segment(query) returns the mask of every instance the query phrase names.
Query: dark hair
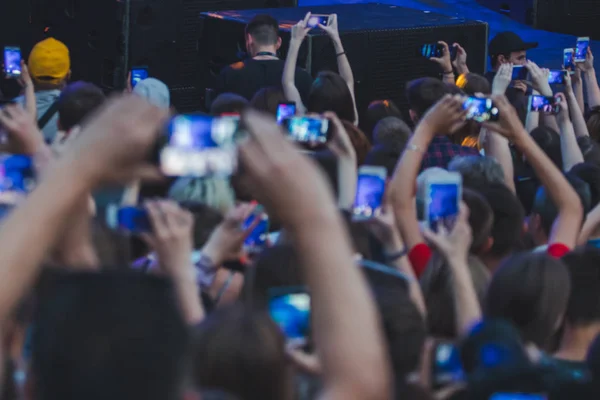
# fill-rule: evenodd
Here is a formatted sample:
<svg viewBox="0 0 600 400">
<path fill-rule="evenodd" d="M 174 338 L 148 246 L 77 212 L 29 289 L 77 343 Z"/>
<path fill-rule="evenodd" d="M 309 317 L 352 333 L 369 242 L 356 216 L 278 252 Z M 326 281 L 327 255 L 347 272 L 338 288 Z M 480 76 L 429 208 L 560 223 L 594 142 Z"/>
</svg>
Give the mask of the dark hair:
<svg viewBox="0 0 600 400">
<path fill-rule="evenodd" d="M 540 217 L 541 221 L 541 226 L 545 234 L 549 235 L 553 224 L 558 214 L 558 209 L 552 200 L 548 191 L 544 186 L 540 186 L 537 191 L 531 213 Z M 591 198 L 590 188 L 584 181 L 571 174 L 566 174 L 565 177 L 577 194 L 584 210 L 584 216 L 590 210 Z"/>
<path fill-rule="evenodd" d="M 307 111 L 320 114 L 329 111 L 335 112 L 340 119 L 352 122 L 356 120 L 353 97 L 347 84 L 339 74 L 329 71 L 323 71 L 318 74 L 311 87 L 307 104 Z"/>
<path fill-rule="evenodd" d="M 491 94 L 491 87 L 490 83 L 487 78 L 481 75 L 474 73 L 469 73 L 458 76 L 460 77 L 457 80 L 457 86 L 462 89 L 465 94 L 469 96 L 473 96 L 477 93 L 487 94 L 485 95 Z"/>
<path fill-rule="evenodd" d="M 564 256 L 562 260 L 569 270 L 571 282 L 571 291 L 565 317 L 568 323 L 575 326 L 586 326 L 590 324 L 600 322 L 600 250 L 589 246 L 578 249 Z"/>
<path fill-rule="evenodd" d="M 492 184 L 474 188 L 484 196 L 492 209 L 494 214 L 494 221 L 491 234 L 494 241 L 489 253 L 496 257 L 502 257 L 506 256 L 520 247 L 524 220 L 525 216 L 523 208 L 517 197 L 503 184 Z"/>
<path fill-rule="evenodd" d="M 498 53 L 500 54 L 496 54 L 490 55 L 491 62 L 491 66 L 494 70 L 495 69 L 499 67 L 498 63 L 499 63 L 498 59 L 500 55 L 504 56 L 507 59 L 509 59 L 511 55 L 510 53 Z"/>
<path fill-rule="evenodd" d="M 215 98 L 211 105 L 210 112 L 211 115 L 216 116 L 227 113 L 240 113 L 247 107 L 249 103 L 247 99 L 239 95 L 232 93 L 222 93 Z"/>
<path fill-rule="evenodd" d="M 412 133 L 410 127 L 401 119 L 397 117 L 391 116 L 383 118 L 379 121 L 373 130 L 373 142 L 377 145 L 382 145 L 395 148 L 399 153 L 403 151 Z"/>
<path fill-rule="evenodd" d="M 581 163 L 574 166 L 569 172 L 569 174 L 580 179 L 586 183 L 587 183 L 590 191 L 591 198 L 590 209 L 594 208 L 598 204 L 600 203 L 600 166 L 588 163 Z"/>
<path fill-rule="evenodd" d="M 250 102 L 250 106 L 257 110 L 262 111 L 276 117 L 278 105 L 287 101 L 282 89 L 278 87 L 269 87 L 261 89 L 255 93 Z"/>
<path fill-rule="evenodd" d="M 596 143 L 600 142 L 600 106 L 595 106 L 589 111 L 589 115 L 587 121 L 587 126 L 590 138 L 594 140 Z"/>
<path fill-rule="evenodd" d="M 485 312 L 488 317 L 505 319 L 513 323 L 519 330 L 525 342 L 532 342 L 541 349 L 545 349 L 553 335 L 558 330 L 558 325 L 566 310 L 568 300 L 571 289 L 568 270 L 560 260 L 553 258 L 545 253 L 535 253 L 528 252 L 515 255 L 505 260 L 493 275 L 487 292 Z"/>
<path fill-rule="evenodd" d="M 588 136 L 577 137 L 577 142 L 582 153 L 586 163 L 592 164 L 596 166 L 600 166 L 600 147 L 597 142 Z"/>
<path fill-rule="evenodd" d="M 246 35 L 250 35 L 257 44 L 262 45 L 272 45 L 276 44 L 279 38 L 279 25 L 277 20 L 273 17 L 267 14 L 261 14 L 255 16 L 247 25 L 245 31 Z"/>
<path fill-rule="evenodd" d="M 344 126 L 356 153 L 357 165 L 362 165 L 365 160 L 367 155 L 371 148 L 371 144 L 363 132 L 351 122 L 346 120 L 342 120 L 342 123 Z"/>
<path fill-rule="evenodd" d="M 371 102 L 368 107 L 363 118 L 361 118 L 360 125 L 364 133 L 373 141 L 374 137 L 374 130 L 376 125 L 383 119 L 387 117 L 396 117 L 402 120 L 402 114 L 394 102 L 391 100 L 385 99 L 387 100 L 376 100 Z"/>
<path fill-rule="evenodd" d="M 84 119 L 101 106 L 105 100 L 105 96 L 101 89 L 91 83 L 79 81 L 70 84 L 63 90 L 58 100 L 58 116 L 61 128 L 65 131 L 69 131 L 74 127 L 82 123 Z"/>
<path fill-rule="evenodd" d="M 469 155 L 465 156 L 455 156 L 450 162 L 447 170 L 461 173 L 464 185 L 473 187 L 484 186 L 490 184 L 504 184 L 504 172 L 501 166 L 495 158 L 489 157 L 481 157 L 477 155 Z"/>
<path fill-rule="evenodd" d="M 463 200 L 469 209 L 469 224 L 471 228 L 473 238 L 470 250 L 471 254 L 478 254 L 483 248 L 492 234 L 492 229 L 494 222 L 494 213 L 489 203 L 485 197 L 476 191 L 464 187 L 463 192 Z"/>
<path fill-rule="evenodd" d="M 450 87 L 439 79 L 426 77 L 410 81 L 407 85 L 406 94 L 410 109 L 414 111 L 419 119 L 432 107 L 446 95 L 450 93 Z"/>
<path fill-rule="evenodd" d="M 188 328 L 181 316 L 172 284 L 167 280 L 153 276 L 135 273 L 80 273 L 52 271 L 44 275 L 38 288 L 37 307 L 34 317 L 32 343 L 32 370 L 36 387 L 34 391 L 36 399 L 90 399 L 94 400 L 119 399 L 125 400 L 134 398 L 175 400 L 180 398 L 186 373 L 189 338 Z"/>
<path fill-rule="evenodd" d="M 395 149 L 391 149 L 383 145 L 376 145 L 368 152 L 363 165 L 367 165 L 378 166 L 386 168 L 387 175 L 391 177 L 394 173 L 399 158 L 401 154 L 401 152 Z"/>
<path fill-rule="evenodd" d="M 261 398 L 267 400 L 290 399 L 291 377 L 285 354 L 285 345 L 282 333 L 266 312 L 253 310 L 240 304 L 231 307 L 219 309 L 210 315 L 198 326 L 194 339 L 194 354 L 193 377 L 196 386 L 225 390 L 243 399 Z"/>
<path fill-rule="evenodd" d="M 563 171 L 562 149 L 561 151 L 560 135 L 555 131 L 550 128 L 542 126 L 539 126 L 531 131 L 530 135 L 539 146 L 559 169 Z"/>
</svg>

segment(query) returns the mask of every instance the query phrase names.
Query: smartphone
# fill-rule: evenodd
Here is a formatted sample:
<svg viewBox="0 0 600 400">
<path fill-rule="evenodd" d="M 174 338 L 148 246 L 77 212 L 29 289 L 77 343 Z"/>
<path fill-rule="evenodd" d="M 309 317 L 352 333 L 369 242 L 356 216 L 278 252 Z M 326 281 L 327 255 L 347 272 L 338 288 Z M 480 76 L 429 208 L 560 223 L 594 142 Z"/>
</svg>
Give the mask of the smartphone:
<svg viewBox="0 0 600 400">
<path fill-rule="evenodd" d="M 565 75 L 569 72 L 565 70 L 550 70 L 548 81 L 549 84 L 564 84 L 565 79 Z"/>
<path fill-rule="evenodd" d="M 272 319 L 279 327 L 284 334 L 288 342 L 297 345 L 303 345 L 307 343 L 310 334 L 311 316 L 311 299 L 309 294 L 304 287 L 279 287 L 268 290 L 269 300 L 269 312 Z"/>
<path fill-rule="evenodd" d="M 0 157 L 0 191 L 4 192 L 30 193 L 34 188 L 36 183 L 36 176 L 34 163 L 31 157 L 23 155 L 8 155 L 6 156 Z"/>
<path fill-rule="evenodd" d="M 433 43 L 431 44 L 424 44 L 421 48 L 421 55 L 426 58 L 433 58 L 431 57 L 439 58 L 443 57 L 444 45 L 437 43 Z M 453 46 L 449 46 L 450 55 L 451 59 L 455 58 L 456 54 L 456 48 Z"/>
<path fill-rule="evenodd" d="M 490 398 L 490 400 L 546 400 L 549 398 L 544 394 L 536 394 L 514 393 L 494 393 Z"/>
<path fill-rule="evenodd" d="M 473 120 L 477 122 L 496 121 L 499 117 L 499 111 L 497 107 L 493 104 L 492 100 L 488 98 L 468 97 L 463 103 L 463 109 L 468 110 L 467 119 Z"/>
<path fill-rule="evenodd" d="M 250 234 L 244 241 L 244 247 L 248 252 L 253 253 L 260 252 L 266 246 L 268 239 L 269 223 L 269 219 L 262 207 L 258 206 L 257 207 L 254 212 L 243 222 L 243 229 L 246 230 L 255 222 L 256 218 L 260 219 L 259 221 Z"/>
<path fill-rule="evenodd" d="M 4 48 L 4 73 L 7 78 L 19 78 L 21 75 L 21 51 L 19 47 L 13 46 L 8 46 Z"/>
<path fill-rule="evenodd" d="M 426 187 L 425 218 L 428 224 L 429 228 L 435 232 L 442 223 L 447 230 L 451 230 L 454 224 L 455 219 L 459 212 L 460 199 L 462 198 L 462 177 L 459 173 L 449 172 L 450 173 L 436 174 L 427 177 L 426 182 Z"/>
<path fill-rule="evenodd" d="M 287 130 L 291 139 L 297 142 L 315 144 L 324 144 L 329 140 L 330 134 L 330 125 L 328 119 L 317 117 L 297 116 L 282 120 L 282 124 Z"/>
<path fill-rule="evenodd" d="M 152 231 L 150 219 L 147 211 L 145 208 L 137 206 L 126 206 L 122 207 L 112 204 L 107 207 L 106 214 L 106 223 L 108 227 L 114 230 L 135 234 L 147 233 Z"/>
<path fill-rule="evenodd" d="M 432 360 L 431 364 L 432 368 L 432 379 L 435 390 L 454 382 L 460 381 L 464 378 L 464 373 L 461 362 L 460 353 L 456 345 L 450 342 L 439 342 L 433 350 L 432 353 Z"/>
<path fill-rule="evenodd" d="M 548 114 L 557 114 L 560 109 L 558 103 L 558 99 L 554 97 L 547 97 L 539 95 L 533 95 L 529 97 L 529 110 L 536 112 L 542 112 Z"/>
<path fill-rule="evenodd" d="M 353 220 L 366 220 L 374 217 L 380 214 L 386 185 L 387 171 L 384 167 L 366 166 L 361 166 L 358 171 L 358 177 L 357 190 L 355 200 L 353 207 Z"/>
<path fill-rule="evenodd" d="M 217 117 L 202 115 L 178 115 L 170 121 L 165 137 L 160 140 L 158 155 L 160 166 L 163 173 L 168 176 L 183 176 L 194 177 L 217 176 L 227 177 L 233 174 L 237 168 L 237 149 L 236 144 L 241 132 L 239 128 L 239 117 L 235 116 Z"/>
<path fill-rule="evenodd" d="M 296 113 L 296 103 L 294 102 L 286 102 L 284 103 L 279 103 L 278 106 L 276 116 L 278 124 L 282 124 L 281 123 L 284 119 L 293 117 Z"/>
<path fill-rule="evenodd" d="M 512 80 L 514 81 L 516 80 L 520 81 L 527 80 L 528 74 L 528 70 L 524 66 L 518 65 L 514 65 L 516 66 L 513 66 L 512 76 Z"/>
<path fill-rule="evenodd" d="M 136 67 L 132 67 L 131 72 L 131 79 L 130 83 L 132 88 L 136 88 L 134 87 L 141 81 L 148 78 L 149 76 L 149 72 L 148 67 L 142 66 L 138 66 Z"/>
<path fill-rule="evenodd" d="M 308 21 L 307 26 L 310 28 L 315 28 L 319 26 L 319 25 L 326 26 L 327 26 L 329 18 L 329 15 L 319 14 L 312 14 Z"/>
<path fill-rule="evenodd" d="M 576 62 L 584 62 L 586 59 L 588 49 L 590 41 L 590 37 L 580 37 L 577 39 L 574 60 Z"/>
<path fill-rule="evenodd" d="M 563 50 L 563 64 L 564 68 L 572 73 L 574 73 L 576 68 L 574 60 L 574 49 L 570 48 L 568 48 Z"/>
</svg>

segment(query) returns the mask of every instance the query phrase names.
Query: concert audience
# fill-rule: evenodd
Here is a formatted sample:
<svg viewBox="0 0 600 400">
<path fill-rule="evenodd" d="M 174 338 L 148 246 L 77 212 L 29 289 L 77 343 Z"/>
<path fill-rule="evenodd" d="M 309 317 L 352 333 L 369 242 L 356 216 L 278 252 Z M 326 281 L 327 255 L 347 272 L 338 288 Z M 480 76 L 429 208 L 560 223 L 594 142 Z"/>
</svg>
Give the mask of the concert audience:
<svg viewBox="0 0 600 400">
<path fill-rule="evenodd" d="M 356 109 L 354 76 L 341 40 L 335 13 L 315 26 L 310 12 L 292 28 L 287 60 L 277 58 L 281 43 L 278 21 L 260 14 L 245 28 L 248 59 L 224 68 L 217 81 L 218 96 L 204 113 L 192 114 L 176 147 L 196 165 L 235 158 L 236 171 L 164 177 L 158 152 L 165 141 L 165 128 L 173 115 L 169 87 L 153 77 L 141 81 L 132 89 L 110 98 L 91 82 L 67 83 L 71 71 L 67 46 L 51 38 L 37 43 L 23 67 L 23 97 L 0 107 L 0 134 L 5 155 L 0 160 L 0 310 L 1 400 L 44 399 L 199 399 L 463 399 L 486 400 L 596 399 L 600 389 L 600 156 L 597 121 L 600 96 L 591 49 L 572 76 L 567 75 L 563 93 L 555 93 L 548 83 L 548 70 L 528 60 L 526 51 L 538 45 L 504 31 L 489 42 L 492 70 L 485 77 L 469 71 L 465 48 L 441 41 L 440 78 L 425 77 L 405 82 L 408 107 L 400 108 L 391 99 L 373 100 L 365 111 Z M 320 71 L 315 78 L 296 66 L 301 44 L 313 28 L 331 38 L 339 72 Z M 532 92 L 560 99 L 556 112 L 537 112 L 522 107 Z M 98 191 L 107 186 L 127 191 L 104 212 L 97 212 Z M 496 118 L 475 119 L 471 95 L 491 101 Z M 19 186 L 10 158 L 26 162 L 19 172 L 36 176 L 35 190 Z M 203 153 L 189 143 L 203 139 L 193 121 L 213 117 Z M 98 226 L 133 245 L 124 253 L 114 242 L 97 240 Z M 296 106 L 295 119 L 284 127 L 276 122 L 279 106 Z M 518 65 L 528 69 L 529 79 L 513 81 L 512 71 Z M 151 196 L 144 192 L 143 182 L 159 182 Z M 296 143 L 285 134 L 299 122 Z M 316 120 L 324 141 L 310 136 Z"/>
</svg>

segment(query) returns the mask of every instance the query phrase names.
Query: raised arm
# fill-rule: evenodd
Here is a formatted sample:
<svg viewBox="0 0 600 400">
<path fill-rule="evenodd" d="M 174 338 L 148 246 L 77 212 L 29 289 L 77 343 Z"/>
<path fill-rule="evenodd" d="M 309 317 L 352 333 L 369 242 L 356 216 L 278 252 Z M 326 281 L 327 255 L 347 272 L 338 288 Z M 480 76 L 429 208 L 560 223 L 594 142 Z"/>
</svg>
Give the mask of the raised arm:
<svg viewBox="0 0 600 400">
<path fill-rule="evenodd" d="M 577 87 L 580 91 L 581 89 L 580 77 L 579 80 L 579 84 L 576 85 L 572 80 L 571 76 L 568 72 L 565 76 L 565 96 L 574 130 L 575 136 L 579 137 L 582 136 L 589 136 L 589 133 L 582 109 L 579 104 L 576 92 Z"/>
<path fill-rule="evenodd" d="M 581 225 L 582 216 L 582 207 L 579 198 L 562 173 L 539 147 L 523 127 L 515 110 L 504 96 L 494 96 L 493 99 L 500 112 L 500 119 L 498 123 L 486 123 L 485 126 L 509 139 L 524 154 L 543 186 L 547 188 L 551 198 L 559 211 L 558 215 L 553 224 L 548 244 L 560 243 L 570 248 L 575 246 Z"/>
<path fill-rule="evenodd" d="M 588 49 L 585 62 L 577 63 L 577 68 L 581 70 L 585 87 L 585 91 L 587 94 L 587 99 L 588 107 L 592 108 L 600 105 L 600 88 L 598 87 L 598 83 L 595 72 L 594 61 L 594 57 L 590 46 Z"/>
<path fill-rule="evenodd" d="M 439 40 L 438 44 L 442 45 L 443 49 L 442 57 L 439 58 L 435 57 L 431 57 L 430 60 L 437 63 L 441 67 L 443 77 L 443 81 L 449 84 L 455 84 L 455 77 L 451 60 L 450 52 L 449 47 L 447 43 Z"/>
<path fill-rule="evenodd" d="M 582 74 L 581 70 L 577 68 L 574 74 L 569 76 L 572 82 L 572 87 L 576 97 L 579 108 L 582 113 L 585 111 L 585 103 L 584 98 L 582 78 Z"/>
<path fill-rule="evenodd" d="M 337 161 L 338 183 L 338 207 L 343 210 L 350 210 L 354 203 L 356 193 L 357 181 L 357 160 L 355 150 L 344 126 L 337 116 L 332 112 L 328 112 L 323 115 L 329 120 L 333 127 L 332 134 L 332 138 L 328 143 L 328 147 L 332 153 L 336 156 Z"/>
<path fill-rule="evenodd" d="M 34 85 L 28 70 L 28 68 L 24 61 L 21 61 L 21 67 L 22 73 L 19 82 L 24 90 L 25 108 L 27 112 L 33 120 L 37 121 L 37 104 Z"/>
<path fill-rule="evenodd" d="M 466 74 L 470 72 L 467 63 L 467 53 L 465 49 L 458 43 L 454 43 L 453 46 L 456 50 L 456 58 L 452 63 L 458 75 Z"/>
<path fill-rule="evenodd" d="M 291 102 L 295 102 L 297 107 L 297 115 L 302 115 L 306 113 L 306 108 L 302 101 L 301 95 L 296 86 L 295 81 L 295 73 L 297 64 L 298 54 L 303 41 L 310 30 L 307 26 L 311 13 L 309 12 L 302 21 L 300 21 L 291 28 L 291 38 L 282 76 L 282 86 L 285 98 Z"/>
<path fill-rule="evenodd" d="M 561 148 L 561 152 L 563 161 L 563 169 L 566 173 L 574 166 L 585 161 L 577 141 L 573 125 L 569 117 L 569 106 L 564 94 L 560 93 L 555 98 L 560 99 L 559 104 L 560 110 L 557 116 L 557 120 L 559 127 Z M 576 108 L 578 106 L 574 104 Z"/>
<path fill-rule="evenodd" d="M 350 241 L 328 185 L 313 163 L 286 141 L 276 125 L 268 119 L 249 111 L 243 118 L 250 133 L 250 139 L 240 147 L 240 160 L 256 198 L 283 226 L 297 249 L 302 269 L 311 294 L 312 304 L 312 323 L 315 342 L 323 366 L 324 382 L 324 397 L 328 399 L 390 399 L 392 394 L 392 383 L 389 362 L 375 306 L 361 272 L 354 264 Z"/>
<path fill-rule="evenodd" d="M 339 74 L 344 80 L 348 86 L 353 100 L 355 119 L 353 122 L 357 127 L 359 120 L 355 97 L 354 78 L 352 70 L 346 54 L 339 34 L 337 18 L 337 14 L 330 14 L 328 21 L 327 26 L 319 25 L 319 27 L 325 31 L 331 38 L 336 54 L 338 69 Z"/>
<path fill-rule="evenodd" d="M 485 155 L 494 158 L 501 166 L 504 173 L 504 183 L 514 194 L 516 191 L 514 180 L 514 168 L 512 156 L 509 145 L 509 141 L 504 137 L 493 134 L 482 127 L 482 134 L 484 131 L 488 134 L 485 135 L 486 139 L 484 143 Z"/>
</svg>

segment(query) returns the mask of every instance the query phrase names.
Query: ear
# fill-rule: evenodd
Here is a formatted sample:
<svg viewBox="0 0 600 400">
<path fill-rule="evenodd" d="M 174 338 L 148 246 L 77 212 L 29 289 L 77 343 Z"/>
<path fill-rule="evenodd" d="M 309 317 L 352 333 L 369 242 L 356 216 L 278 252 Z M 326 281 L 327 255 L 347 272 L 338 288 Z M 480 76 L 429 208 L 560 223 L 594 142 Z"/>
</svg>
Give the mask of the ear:
<svg viewBox="0 0 600 400">
<path fill-rule="evenodd" d="M 282 42 L 282 40 L 280 36 L 277 41 L 276 48 L 278 50 L 280 49 Z"/>
<path fill-rule="evenodd" d="M 416 125 L 418 121 L 418 117 L 416 112 L 414 110 L 410 109 L 409 111 L 409 115 L 411 119 L 412 122 Z"/>
</svg>

